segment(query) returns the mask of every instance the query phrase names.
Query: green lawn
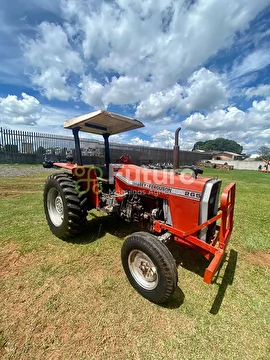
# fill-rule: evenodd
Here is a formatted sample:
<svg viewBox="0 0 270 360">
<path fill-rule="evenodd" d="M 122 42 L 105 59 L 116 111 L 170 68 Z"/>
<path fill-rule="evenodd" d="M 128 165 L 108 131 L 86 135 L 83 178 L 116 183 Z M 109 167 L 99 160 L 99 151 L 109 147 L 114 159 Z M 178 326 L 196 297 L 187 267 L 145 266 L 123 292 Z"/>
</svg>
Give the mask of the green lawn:
<svg viewBox="0 0 270 360">
<path fill-rule="evenodd" d="M 170 302 L 164 306 L 155 305 L 142 298 L 129 284 L 122 269 L 120 257 L 121 246 L 125 237 L 135 231 L 135 227 L 119 223 L 117 219 L 92 212 L 85 232 L 73 242 L 63 242 L 52 235 L 47 226 L 43 210 L 42 195 L 43 184 L 48 174 L 35 174 L 30 177 L 0 178 L 0 242 L 0 359 L 146 359 L 215 360 L 231 359 L 260 360 L 269 359 L 269 325 L 270 321 L 269 306 L 270 283 L 269 278 L 270 254 L 270 195 L 269 191 L 270 175 L 253 171 L 227 171 L 206 169 L 204 174 L 223 178 L 223 188 L 232 181 L 237 181 L 237 198 L 235 214 L 235 226 L 225 260 L 216 281 L 211 285 L 204 284 L 202 278 L 206 263 L 205 259 L 193 251 L 179 246 L 176 250 L 179 279 L 178 288 Z"/>
</svg>

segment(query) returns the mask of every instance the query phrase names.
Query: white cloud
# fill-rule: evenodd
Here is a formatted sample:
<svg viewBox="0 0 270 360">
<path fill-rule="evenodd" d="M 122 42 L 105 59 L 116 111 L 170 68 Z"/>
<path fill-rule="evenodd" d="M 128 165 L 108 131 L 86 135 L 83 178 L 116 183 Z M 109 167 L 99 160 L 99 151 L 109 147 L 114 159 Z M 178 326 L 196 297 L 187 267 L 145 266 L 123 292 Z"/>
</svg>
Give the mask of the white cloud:
<svg viewBox="0 0 270 360">
<path fill-rule="evenodd" d="M 247 55 L 241 63 L 235 64 L 232 70 L 229 75 L 229 79 L 232 80 L 238 78 L 242 76 L 259 70 L 265 67 L 270 64 L 270 50 L 268 49 L 258 49 L 253 52 Z"/>
<path fill-rule="evenodd" d="M 62 26 L 44 22 L 37 26 L 37 37 L 33 39 L 26 38 L 23 42 L 25 55 L 34 70 L 33 84 L 39 86 L 46 97 L 64 100 L 74 97 L 81 79 L 73 80 L 73 90 L 69 84 L 70 74 L 86 75 L 90 74 L 101 86 L 105 85 L 98 78 L 104 79 L 104 74 L 111 71 L 118 74 L 117 78 L 113 77 L 102 93 L 104 103 L 126 104 L 146 99 L 149 95 L 161 92 L 172 91 L 179 81 L 184 79 L 219 50 L 233 44 L 235 32 L 245 30 L 253 18 L 268 4 L 268 0 L 258 0 L 254 2 L 243 0 L 236 2 L 232 0 L 225 1 L 201 0 L 191 3 L 185 1 L 157 0 L 148 0 L 143 2 L 118 0 L 109 2 L 62 0 L 60 16 L 67 20 Z M 192 106 L 203 106 L 196 97 L 193 104 L 186 104 Z M 81 96 L 89 105 L 89 96 Z M 48 82 L 48 74 L 52 75 L 52 80 Z M 246 68 L 247 64 L 241 64 L 242 68 Z M 58 8 L 54 6 L 53 11 Z"/>
<path fill-rule="evenodd" d="M 122 105 L 136 103 L 147 95 L 153 88 L 153 84 L 150 82 L 144 83 L 137 77 L 122 76 L 118 78 L 113 77 L 110 83 L 108 81 L 104 85 L 88 76 L 83 76 L 83 80 L 80 85 L 81 89 L 81 98 L 85 103 L 90 105 L 95 108 L 102 107 L 106 107 L 110 104 Z"/>
<path fill-rule="evenodd" d="M 182 125 L 186 128 L 193 131 L 202 131 L 209 132 L 226 131 L 231 128 L 237 129 L 245 127 L 246 116 L 245 112 L 240 110 L 235 107 L 230 107 L 226 110 L 220 109 L 206 115 L 199 113 L 195 113 L 183 121 Z"/>
<path fill-rule="evenodd" d="M 170 108 L 183 114 L 186 114 L 195 110 L 206 111 L 210 111 L 216 108 L 223 107 L 227 104 L 228 94 L 226 86 L 218 75 L 202 67 L 200 70 L 194 72 L 187 81 L 187 86 L 182 86 L 176 83 L 173 87 L 162 92 L 158 92 L 150 95 L 146 100 L 141 101 L 136 110 L 136 116 L 143 118 L 155 118 L 164 115 Z"/>
<path fill-rule="evenodd" d="M 41 104 L 36 98 L 25 93 L 22 93 L 20 98 L 15 95 L 9 95 L 0 99 L 0 125 L 8 128 L 16 130 L 34 131 L 59 134 L 69 136 L 73 134 L 69 131 L 65 130 L 63 127 L 65 120 L 75 117 L 81 114 L 78 109 L 70 108 L 59 108 L 48 105 Z"/>
<path fill-rule="evenodd" d="M 255 4 L 244 0 L 236 2 L 232 1 L 197 1 L 187 10 L 187 3 L 183 1 L 173 2 L 165 1 L 149 1 L 141 3 L 134 1 L 115 1 L 112 5 L 104 4 L 100 7 L 100 12 L 89 14 L 86 18 L 84 30 L 87 34 L 83 44 L 87 50 L 85 55 L 97 57 L 100 68 L 104 70 L 113 70 L 123 74 L 141 73 L 143 78 L 147 73 L 152 74 L 155 82 L 163 88 L 173 85 L 176 80 L 187 74 L 214 54 L 221 48 L 226 47 L 233 42 L 235 31 L 243 30 L 248 26 L 248 22 L 266 5 L 267 1 L 259 1 Z M 164 22 L 167 22 L 167 28 L 164 27 Z M 94 44 L 99 44 L 96 49 Z"/>
<path fill-rule="evenodd" d="M 164 126 L 169 126 L 173 121 L 173 116 L 167 116 L 163 117 L 156 119 L 152 121 L 153 126 L 155 126 L 159 124 L 163 125 Z"/>
<path fill-rule="evenodd" d="M 144 140 L 139 137 L 135 137 L 130 140 L 129 144 L 141 146 L 154 147 L 171 148 L 169 149 L 173 148 L 174 144 L 174 140 L 175 136 L 174 132 L 170 131 L 169 131 L 165 129 L 158 132 L 153 135 L 152 134 L 151 140 Z"/>
<path fill-rule="evenodd" d="M 265 122 L 265 125 L 270 126 L 270 97 L 266 99 L 261 101 L 253 101 L 251 110 L 249 108 L 251 116 L 255 118 L 251 118 L 251 123 L 254 122 L 258 123 L 259 122 L 260 124 Z M 256 115 L 261 117 L 259 118 L 261 119 L 256 119 Z"/>
<path fill-rule="evenodd" d="M 144 140 L 139 137 L 136 137 L 132 138 L 129 142 L 129 144 L 133 145 L 142 146 L 151 146 L 151 142 L 148 140 Z"/>
<path fill-rule="evenodd" d="M 184 101 L 187 110 L 192 111 L 196 110 L 211 111 L 215 109 L 226 106 L 228 98 L 228 93 L 225 85 L 222 81 L 219 76 L 208 70 L 202 67 L 201 69 L 193 73 L 191 77 L 188 80 L 188 86 L 186 90 L 186 97 Z M 180 104 L 180 108 L 182 107 Z"/>
<path fill-rule="evenodd" d="M 235 107 L 230 107 L 224 110 L 217 110 L 206 115 L 199 113 L 193 114 L 182 123 L 184 129 L 189 130 L 189 136 L 196 140 L 196 141 L 206 139 L 221 137 L 232 139 L 244 146 L 244 151 L 254 151 L 262 145 L 270 146 L 270 96 L 264 100 L 260 101 L 253 101 L 252 106 L 245 111 L 243 111 Z"/>
<path fill-rule="evenodd" d="M 83 63 L 78 53 L 71 48 L 66 34 L 60 25 L 52 24 L 43 21 L 37 28 L 37 35 L 36 39 L 21 38 L 21 42 L 25 52 L 24 54 L 33 69 L 33 73 L 29 75 L 33 84 L 38 86 L 46 97 L 49 99 L 56 98 L 62 100 L 67 100 L 73 97 L 76 93 L 72 87 L 68 85 L 68 81 L 71 74 L 80 74 L 83 70 Z"/>
<path fill-rule="evenodd" d="M 259 96 L 263 97 L 267 97 L 270 96 L 270 85 L 266 85 L 264 84 L 256 87 L 252 87 L 247 89 L 245 89 L 244 93 L 245 95 L 248 99 Z"/>
<path fill-rule="evenodd" d="M 33 84 L 38 86 L 42 91 L 43 94 L 50 100 L 55 98 L 64 101 L 69 99 L 70 97 L 75 96 L 76 92 L 71 86 L 66 85 L 67 80 L 67 76 L 62 73 L 56 68 L 52 67 L 43 71 L 39 74 L 32 75 L 32 80 Z"/>
<path fill-rule="evenodd" d="M 104 107 L 104 104 L 102 99 L 104 91 L 104 86 L 95 80 L 89 77 L 84 76 L 86 77 L 83 77 L 83 81 L 80 85 L 81 89 L 81 97 L 82 101 L 91 106 L 94 108 L 97 108 Z"/>
<path fill-rule="evenodd" d="M 182 94 L 184 90 L 180 85 L 176 84 L 173 87 L 162 92 L 161 91 L 156 93 L 150 94 L 147 99 L 142 101 L 138 106 L 136 112 L 136 116 L 140 118 L 156 118 L 161 116 L 165 114 L 168 109 L 172 107 L 174 108 L 178 102 L 182 101 Z"/>
<path fill-rule="evenodd" d="M 138 76 L 134 77 L 128 76 L 120 76 L 119 78 L 113 77 L 110 83 L 106 87 L 106 91 L 103 97 L 103 102 L 108 105 L 109 103 L 122 105 L 125 104 L 134 103 L 146 97 L 150 92 L 154 90 L 153 85 L 150 81 L 148 82 L 142 81 Z"/>
<path fill-rule="evenodd" d="M 157 147 L 159 147 L 172 148 L 174 144 L 175 140 L 175 136 L 174 132 L 164 129 L 153 135 L 153 141 L 152 146 Z"/>
<path fill-rule="evenodd" d="M 118 134 L 112 135 L 110 137 L 110 143 L 126 143 L 128 142 L 127 135 L 126 133 L 120 133 L 122 134 Z M 100 136 L 99 139 L 100 141 Z"/>
<path fill-rule="evenodd" d="M 52 23 L 42 22 L 37 28 L 37 35 L 36 39 L 26 40 L 26 38 L 24 44 L 26 51 L 25 56 L 29 58 L 30 63 L 34 66 L 41 69 L 53 67 L 57 68 L 60 71 L 72 71 L 76 73 L 82 71 L 82 62 L 78 53 L 71 48 L 66 34 L 61 26 Z"/>
<path fill-rule="evenodd" d="M 41 107 L 39 101 L 35 97 L 22 93 L 21 99 L 14 95 L 9 95 L 4 98 L 0 98 L 0 116 L 1 122 L 8 124 L 33 125 L 35 125 L 41 116 Z"/>
</svg>

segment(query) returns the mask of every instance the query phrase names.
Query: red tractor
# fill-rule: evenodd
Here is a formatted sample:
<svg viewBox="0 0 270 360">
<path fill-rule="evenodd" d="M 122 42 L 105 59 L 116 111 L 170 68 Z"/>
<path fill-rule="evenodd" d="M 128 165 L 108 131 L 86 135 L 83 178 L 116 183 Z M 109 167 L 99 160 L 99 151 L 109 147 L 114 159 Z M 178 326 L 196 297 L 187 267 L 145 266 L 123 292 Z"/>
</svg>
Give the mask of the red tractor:
<svg viewBox="0 0 270 360">
<path fill-rule="evenodd" d="M 172 241 L 192 248 L 203 254 L 209 261 L 209 266 L 205 269 L 204 281 L 210 284 L 222 260 L 233 228 L 233 217 L 235 197 L 235 186 L 233 182 L 223 190 L 219 204 L 221 181 L 214 178 L 200 176 L 202 169 L 192 166 L 183 171 L 179 171 L 179 154 L 178 137 L 180 128 L 176 129 L 174 152 L 174 171 L 146 169 L 129 163 L 117 164 L 110 164 L 109 136 L 118 133 L 139 128 L 144 126 L 141 122 L 121 115 L 100 110 L 65 122 L 64 127 L 72 130 L 74 134 L 76 163 L 54 163 L 55 166 L 62 168 L 64 172 L 53 174 L 47 179 L 44 190 L 44 207 L 47 220 L 52 233 L 61 239 L 66 240 L 77 236 L 86 222 L 88 211 L 92 209 L 100 210 L 109 214 L 116 214 L 129 223 L 138 223 L 143 231 L 136 232 L 126 238 L 123 244 L 121 254 L 123 268 L 131 284 L 142 296 L 155 303 L 163 303 L 170 298 L 177 286 L 178 274 L 175 261 L 166 244 Z M 100 166 L 88 165 L 83 166 L 78 133 L 81 131 L 102 135 L 105 142 L 105 164 Z"/>
</svg>

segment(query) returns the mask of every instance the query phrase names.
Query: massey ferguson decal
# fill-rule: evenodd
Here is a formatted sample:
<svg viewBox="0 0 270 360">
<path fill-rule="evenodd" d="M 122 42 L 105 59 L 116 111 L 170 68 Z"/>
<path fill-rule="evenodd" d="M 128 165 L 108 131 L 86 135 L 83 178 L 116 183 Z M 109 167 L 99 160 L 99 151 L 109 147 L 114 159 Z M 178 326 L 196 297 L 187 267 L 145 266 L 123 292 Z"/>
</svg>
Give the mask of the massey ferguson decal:
<svg viewBox="0 0 270 360">
<path fill-rule="evenodd" d="M 116 176 L 119 180 L 123 181 L 125 184 L 142 188 L 148 190 L 152 192 L 156 195 L 158 195 L 158 193 L 168 194 L 189 198 L 191 198 L 195 200 L 200 201 L 202 193 L 198 192 L 181 189 L 174 188 L 166 186 L 158 185 L 139 181 L 131 180 L 125 177 L 121 174 L 117 172 Z"/>
</svg>

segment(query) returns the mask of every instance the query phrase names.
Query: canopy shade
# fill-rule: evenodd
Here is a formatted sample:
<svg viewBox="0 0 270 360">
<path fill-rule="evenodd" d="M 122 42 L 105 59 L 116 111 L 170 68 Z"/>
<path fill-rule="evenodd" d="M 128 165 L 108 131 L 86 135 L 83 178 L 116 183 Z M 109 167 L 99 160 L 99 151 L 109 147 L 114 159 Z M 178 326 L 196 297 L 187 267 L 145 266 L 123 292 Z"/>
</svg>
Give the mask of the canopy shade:
<svg viewBox="0 0 270 360">
<path fill-rule="evenodd" d="M 81 131 L 90 133 L 103 135 L 104 134 L 108 134 L 112 135 L 132 130 L 139 128 L 144 127 L 143 123 L 135 119 L 124 116 L 114 113 L 103 110 L 98 110 L 66 121 L 64 124 L 64 128 L 69 129 L 79 128 Z"/>
</svg>

